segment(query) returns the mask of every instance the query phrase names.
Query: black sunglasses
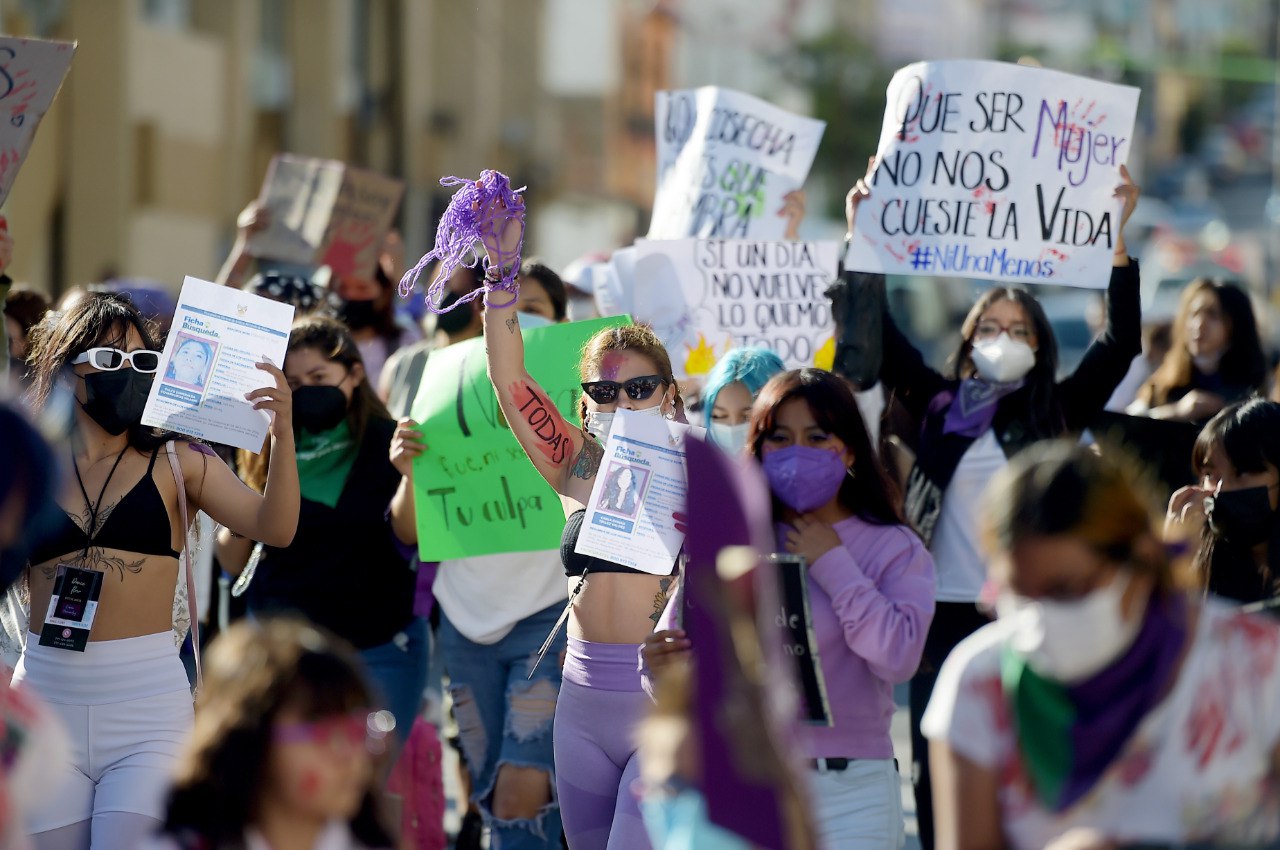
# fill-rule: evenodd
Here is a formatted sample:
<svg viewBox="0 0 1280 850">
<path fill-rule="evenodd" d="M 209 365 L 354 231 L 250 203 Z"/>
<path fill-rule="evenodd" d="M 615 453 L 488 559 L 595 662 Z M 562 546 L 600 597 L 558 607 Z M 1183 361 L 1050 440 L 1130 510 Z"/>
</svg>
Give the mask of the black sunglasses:
<svg viewBox="0 0 1280 850">
<path fill-rule="evenodd" d="M 658 387 L 666 383 L 665 379 L 658 375 L 637 376 L 624 382 L 606 381 L 585 382 L 581 384 L 583 391 L 598 404 L 610 404 L 616 401 L 621 388 L 632 401 L 639 401 L 648 399 Z"/>
</svg>

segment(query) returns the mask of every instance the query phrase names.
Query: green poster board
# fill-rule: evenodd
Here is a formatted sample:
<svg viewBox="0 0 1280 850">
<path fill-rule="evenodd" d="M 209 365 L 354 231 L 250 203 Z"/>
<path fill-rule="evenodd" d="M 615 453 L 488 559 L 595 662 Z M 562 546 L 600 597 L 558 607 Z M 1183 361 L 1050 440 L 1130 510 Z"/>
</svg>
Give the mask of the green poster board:
<svg viewBox="0 0 1280 850">
<path fill-rule="evenodd" d="M 490 554 L 558 549 L 565 519 L 560 499 L 537 471 L 505 423 L 488 375 L 483 338 L 452 345 L 430 354 L 412 412 L 428 447 L 414 463 L 414 491 L 420 558 L 426 562 Z M 577 409 L 581 394 L 578 364 L 584 344 L 599 330 L 631 323 L 625 316 L 537 328 L 523 333 L 526 368 L 571 424 L 580 424 Z"/>
</svg>

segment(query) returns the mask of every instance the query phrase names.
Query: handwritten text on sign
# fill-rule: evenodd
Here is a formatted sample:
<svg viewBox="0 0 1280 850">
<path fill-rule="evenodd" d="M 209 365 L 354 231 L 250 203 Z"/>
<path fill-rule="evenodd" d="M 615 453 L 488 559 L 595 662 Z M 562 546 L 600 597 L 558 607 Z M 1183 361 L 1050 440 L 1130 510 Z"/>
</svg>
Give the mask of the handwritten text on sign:
<svg viewBox="0 0 1280 850">
<path fill-rule="evenodd" d="M 483 339 L 474 339 L 440 349 L 429 356 L 412 413 L 429 446 L 414 463 L 415 506 L 421 559 L 434 561 L 489 554 L 550 549 L 558 545 L 565 519 L 559 498 L 534 467 L 506 424 L 487 374 Z M 553 414 L 556 407 L 573 428 L 577 425 L 577 405 L 581 395 L 577 365 L 584 343 L 600 329 L 630 323 L 627 317 L 536 328 L 524 334 L 526 365 L 541 391 L 528 387 L 520 409 L 539 437 L 559 436 Z"/>
<path fill-rule="evenodd" d="M 802 186 L 815 157 L 826 123 L 798 116 L 756 98 L 728 89 L 705 87 L 700 89 L 657 92 L 655 119 L 658 166 L 658 184 L 648 238 L 655 239 L 698 237 L 777 239 L 783 236 L 786 221 L 778 216 L 785 194 Z"/>
<path fill-rule="evenodd" d="M 0 204 L 6 199 L 19 170 L 29 151 L 39 123 L 51 105 L 69 69 L 76 47 L 76 43 L 0 37 Z"/>
<path fill-rule="evenodd" d="M 1129 157 L 1139 90 L 1043 69 L 986 61 L 917 63 L 897 71 L 890 85 L 870 200 L 862 204 L 845 266 L 873 272 L 950 275 L 1019 282 L 1105 288 L 1119 225 L 1119 203 L 1112 195 L 1120 181 L 1119 168 Z"/>
<path fill-rule="evenodd" d="M 836 242 L 760 242 L 736 240 L 642 240 L 638 242 L 633 305 L 635 319 L 651 324 L 666 346 L 678 375 L 704 374 L 730 347 L 761 346 L 776 352 L 790 369 L 814 365 L 822 348 L 832 346 L 833 322 L 825 291 L 836 270 L 838 250 Z"/>
</svg>

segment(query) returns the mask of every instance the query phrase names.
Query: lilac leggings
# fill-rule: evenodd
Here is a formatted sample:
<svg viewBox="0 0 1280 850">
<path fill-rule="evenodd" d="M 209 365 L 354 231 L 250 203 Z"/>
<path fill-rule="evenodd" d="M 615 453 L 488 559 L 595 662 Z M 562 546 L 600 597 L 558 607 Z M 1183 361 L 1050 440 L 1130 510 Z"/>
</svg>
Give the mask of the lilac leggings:
<svg viewBox="0 0 1280 850">
<path fill-rule="evenodd" d="M 640 774 L 634 739 L 634 729 L 652 704 L 641 688 L 637 645 L 596 643 L 570 637 L 554 722 L 553 736 L 557 791 L 569 850 L 651 850 L 632 785 Z"/>
</svg>

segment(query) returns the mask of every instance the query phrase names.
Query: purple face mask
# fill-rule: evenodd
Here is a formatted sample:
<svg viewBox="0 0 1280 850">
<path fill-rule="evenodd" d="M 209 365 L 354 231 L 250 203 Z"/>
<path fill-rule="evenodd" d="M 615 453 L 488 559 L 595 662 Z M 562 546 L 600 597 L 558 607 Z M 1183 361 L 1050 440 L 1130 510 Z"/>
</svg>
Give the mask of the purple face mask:
<svg viewBox="0 0 1280 850">
<path fill-rule="evenodd" d="M 782 502 L 799 513 L 806 513 L 824 505 L 836 496 L 847 472 L 842 457 L 835 452 L 798 445 L 792 445 L 763 456 L 763 467 L 772 491 Z"/>
</svg>

